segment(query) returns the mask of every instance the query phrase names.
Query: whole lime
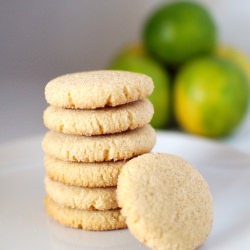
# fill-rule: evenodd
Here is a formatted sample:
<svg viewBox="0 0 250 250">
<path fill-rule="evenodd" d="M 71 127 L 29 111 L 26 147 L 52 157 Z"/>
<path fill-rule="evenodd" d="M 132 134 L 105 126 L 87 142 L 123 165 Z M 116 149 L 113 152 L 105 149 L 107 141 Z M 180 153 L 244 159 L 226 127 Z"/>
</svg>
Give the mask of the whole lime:
<svg viewBox="0 0 250 250">
<path fill-rule="evenodd" d="M 237 64 L 235 64 L 229 60 L 213 57 L 205 57 L 203 58 L 195 59 L 184 66 L 176 76 L 174 88 L 174 110 L 176 118 L 180 126 L 185 130 L 191 133 L 209 137 L 219 137 L 228 135 L 240 124 L 246 113 L 249 100 L 249 90 L 248 81 L 246 75 Z"/>
<path fill-rule="evenodd" d="M 149 16 L 145 23 L 143 31 L 143 39 L 145 47 L 152 55 L 166 63 L 171 65 L 180 64 L 195 56 L 196 56 L 212 52 L 216 45 L 217 35 L 215 22 L 207 9 L 200 4 L 188 1 L 179 1 L 177 2 L 167 3 L 156 10 Z"/>
<path fill-rule="evenodd" d="M 155 112 L 153 117 L 151 123 L 153 127 L 158 129 L 162 129 L 166 127 L 169 121 L 170 117 L 170 91 L 169 76 L 167 72 L 163 66 L 157 61 L 147 55 L 141 45 L 129 45 L 124 48 L 121 52 L 113 61 L 109 67 L 110 69 L 131 71 L 145 74 L 151 77 L 153 81 L 155 86 L 154 90 L 152 94 L 149 98 L 154 106 L 154 110 Z"/>
</svg>

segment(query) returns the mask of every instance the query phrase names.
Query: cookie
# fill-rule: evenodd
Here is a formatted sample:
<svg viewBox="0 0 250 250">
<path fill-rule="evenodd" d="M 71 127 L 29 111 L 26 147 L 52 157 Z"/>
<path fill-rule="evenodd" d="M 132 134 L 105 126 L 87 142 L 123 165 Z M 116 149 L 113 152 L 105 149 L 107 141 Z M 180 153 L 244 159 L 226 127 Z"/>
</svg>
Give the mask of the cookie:
<svg viewBox="0 0 250 250">
<path fill-rule="evenodd" d="M 49 131 L 45 136 L 42 143 L 43 150 L 48 154 L 62 160 L 82 162 L 94 162 L 113 161 L 128 159 L 141 154 L 150 152 L 155 143 L 156 137 L 155 130 L 150 125 L 146 125 L 141 128 L 111 135 L 107 135 L 91 136 L 92 137 L 84 136 L 70 135 Z"/>
<path fill-rule="evenodd" d="M 45 177 L 45 189 L 48 195 L 57 203 L 62 206 L 67 207 L 74 208 L 82 210 L 82 209 L 87 210 L 107 210 L 114 209 L 118 208 L 116 197 L 116 187 L 98 188 L 86 188 L 66 185 L 62 183 L 53 181 L 49 177 Z"/>
<path fill-rule="evenodd" d="M 48 83 L 45 88 L 45 97 L 48 103 L 54 106 L 65 108 L 84 109 L 91 109 L 102 108 L 108 106 L 117 106 L 144 98 L 148 96 L 152 93 L 154 86 L 151 78 L 143 74 L 135 73 L 126 71 L 104 70 L 98 71 L 91 71 L 69 74 L 57 77 Z"/>
<path fill-rule="evenodd" d="M 111 162 L 89 163 L 75 162 L 63 161 L 50 156 L 46 155 L 44 159 L 44 164 L 46 173 L 52 180 L 64 183 L 64 184 L 85 187 L 109 187 L 116 186 L 117 184 L 118 177 L 122 168 L 126 161 L 121 161 Z"/>
<path fill-rule="evenodd" d="M 101 211 L 91 211 L 74 209 L 60 206 L 55 202 L 48 196 L 45 199 L 45 207 L 47 212 L 53 219 L 62 224 L 69 227 L 80 228 L 86 230 L 111 230 L 125 228 L 127 227 L 125 221 L 124 217 L 120 214 L 120 209 Z"/>
<path fill-rule="evenodd" d="M 141 127 L 149 123 L 152 118 L 154 112 L 153 107 L 149 100 L 143 98 L 142 100 L 119 106 L 110 108 L 105 108 L 93 110 L 76 110 L 59 108 L 54 106 L 50 106 L 45 110 L 44 115 L 44 122 L 45 126 L 51 130 L 67 134 L 86 135 L 88 136 L 93 135 L 109 134 L 116 133 Z"/>
<path fill-rule="evenodd" d="M 206 239 L 211 230 L 213 219 L 213 203 L 209 188 L 206 182 L 199 172 L 187 162 L 179 157 L 167 154 L 157 154 L 149 153 L 130 160 L 123 168 L 119 177 L 117 191 L 118 204 L 122 209 L 122 213 L 126 218 L 126 222 L 133 235 L 140 241 L 144 243 L 151 248 L 159 250 L 186 249 L 195 249 L 203 243 Z"/>
</svg>

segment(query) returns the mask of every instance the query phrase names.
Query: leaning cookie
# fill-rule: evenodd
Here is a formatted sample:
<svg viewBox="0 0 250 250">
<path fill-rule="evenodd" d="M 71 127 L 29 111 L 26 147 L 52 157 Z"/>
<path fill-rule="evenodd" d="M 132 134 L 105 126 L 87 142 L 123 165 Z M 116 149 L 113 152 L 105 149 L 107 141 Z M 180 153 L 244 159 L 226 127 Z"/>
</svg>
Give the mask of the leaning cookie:
<svg viewBox="0 0 250 250">
<path fill-rule="evenodd" d="M 154 112 L 153 107 L 149 100 L 144 99 L 142 100 L 119 106 L 110 108 L 106 108 L 91 110 L 79 110 L 67 109 L 59 108 L 54 106 L 50 106 L 45 110 L 44 115 L 44 122 L 45 126 L 54 131 L 63 133 L 67 134 L 84 135 L 94 135 L 111 134 L 133 129 L 144 126 L 151 121 Z"/>
<path fill-rule="evenodd" d="M 50 156 L 46 155 L 44 159 L 44 164 L 47 177 L 48 176 L 55 181 L 61 182 L 67 185 L 71 185 L 85 187 L 112 187 L 117 185 L 118 177 L 123 166 L 127 161 L 120 161 L 112 162 L 114 161 L 89 163 L 77 162 L 63 161 Z"/>
<path fill-rule="evenodd" d="M 66 185 L 62 183 L 53 181 L 49 177 L 45 177 L 45 188 L 48 195 L 57 203 L 62 206 L 67 207 L 79 209 L 90 210 L 104 210 L 117 209 L 118 207 L 116 196 L 116 187 L 98 188 L 86 188 Z"/>
<path fill-rule="evenodd" d="M 95 231 L 99 230 L 103 231 L 104 230 L 111 230 L 125 228 L 127 227 L 125 221 L 124 217 L 120 214 L 120 209 L 109 210 L 103 211 L 91 211 L 75 209 L 60 206 L 55 202 L 48 196 L 45 199 L 45 207 L 48 214 L 55 220 L 63 225 L 76 228 L 80 228 L 86 230 L 95 230 Z"/>
<path fill-rule="evenodd" d="M 203 244 L 211 230 L 213 221 L 213 204 L 211 195 L 207 183 L 198 171 L 188 163 L 179 157 L 167 154 L 154 154 L 150 153 L 135 158 L 128 162 L 123 168 L 119 177 L 117 191 L 118 204 L 122 209 L 122 213 L 126 218 L 126 222 L 133 235 L 140 241 L 144 243 L 151 248 L 159 250 L 183 249 L 192 250 Z"/>
<path fill-rule="evenodd" d="M 134 101 L 139 100 L 148 96 L 153 92 L 154 85 L 152 79 L 146 75 L 142 74 L 125 71 L 103 70 L 98 71 L 92 71 L 75 73 L 61 76 L 50 81 L 45 88 L 45 97 L 48 103 L 54 106 L 65 108 L 93 109 L 106 107 L 107 106 L 115 106 L 120 105 Z"/>
<path fill-rule="evenodd" d="M 111 135 L 89 136 L 68 135 L 60 133 L 49 131 L 45 136 L 42 143 L 43 150 L 48 154 L 62 160 L 68 161 L 85 162 L 95 162 L 112 161 L 125 160 L 144 153 L 150 152 L 154 145 L 156 140 L 155 130 L 149 125 L 146 125 L 141 128 Z"/>
</svg>

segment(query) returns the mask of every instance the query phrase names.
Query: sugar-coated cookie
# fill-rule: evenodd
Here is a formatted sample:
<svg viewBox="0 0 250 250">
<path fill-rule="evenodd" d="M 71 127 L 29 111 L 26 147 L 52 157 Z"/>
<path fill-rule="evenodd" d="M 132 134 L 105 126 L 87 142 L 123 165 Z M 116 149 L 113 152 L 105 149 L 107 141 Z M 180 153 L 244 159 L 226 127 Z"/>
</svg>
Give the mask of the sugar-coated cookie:
<svg viewBox="0 0 250 250">
<path fill-rule="evenodd" d="M 150 125 L 146 125 L 141 128 L 111 135 L 87 136 L 68 135 L 60 133 L 49 131 L 45 136 L 42 143 L 43 150 L 48 154 L 62 160 L 82 162 L 92 162 L 113 161 L 128 159 L 141 154 L 151 151 L 155 143 L 156 139 L 155 130 Z"/>
<path fill-rule="evenodd" d="M 118 177 L 122 168 L 126 161 L 120 161 L 112 162 L 114 161 L 103 162 L 97 163 L 99 162 L 91 163 L 73 162 L 60 160 L 45 154 L 44 163 L 46 173 L 52 180 L 64 183 L 64 184 L 85 187 L 112 187 L 117 185 Z"/>
<path fill-rule="evenodd" d="M 45 97 L 48 103 L 54 106 L 65 108 L 93 109 L 108 106 L 115 106 L 138 100 L 148 96 L 152 93 L 154 86 L 151 78 L 143 74 L 135 73 L 126 71 L 104 70 L 97 71 L 91 71 L 69 74 L 57 77 L 48 83 L 45 88 Z"/>
<path fill-rule="evenodd" d="M 66 185 L 62 183 L 51 180 L 48 176 L 45 179 L 45 189 L 48 195 L 57 203 L 62 206 L 67 207 L 79 209 L 90 210 L 104 210 L 117 209 L 118 207 L 116 196 L 116 187 L 98 188 L 86 188 L 74 186 Z"/>
<path fill-rule="evenodd" d="M 45 126 L 54 131 L 68 134 L 85 135 L 93 135 L 110 134 L 120 132 L 137 128 L 143 126 L 151 121 L 154 111 L 153 107 L 150 101 L 146 99 L 142 99 L 142 100 L 119 106 L 110 108 L 104 108 L 92 110 L 79 110 L 67 109 L 59 108 L 54 106 L 50 106 L 45 110 L 44 115 L 44 122 Z"/>
<path fill-rule="evenodd" d="M 192 250 L 203 244 L 211 230 L 213 219 L 213 203 L 209 188 L 206 182 L 199 172 L 187 162 L 179 157 L 167 154 L 157 154 L 149 153 L 135 158 L 129 161 L 123 168 L 119 177 L 117 191 L 118 204 L 122 209 L 122 213 L 126 218 L 126 222 L 133 235 L 140 241 L 144 243 L 151 248 L 158 250 Z"/>
<path fill-rule="evenodd" d="M 125 221 L 124 217 L 120 214 L 120 209 L 109 210 L 103 211 L 91 211 L 74 209 L 60 206 L 55 202 L 48 196 L 45 199 L 45 207 L 47 212 L 53 219 L 62 224 L 70 227 L 79 228 L 86 230 L 111 230 L 125 228 L 127 227 Z"/>
</svg>

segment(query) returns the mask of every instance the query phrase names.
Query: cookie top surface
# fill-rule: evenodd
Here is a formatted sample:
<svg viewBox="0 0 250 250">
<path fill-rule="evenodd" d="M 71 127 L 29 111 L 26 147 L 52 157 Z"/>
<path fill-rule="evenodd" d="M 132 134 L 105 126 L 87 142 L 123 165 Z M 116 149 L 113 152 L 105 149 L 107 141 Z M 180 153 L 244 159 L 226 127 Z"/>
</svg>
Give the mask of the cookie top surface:
<svg viewBox="0 0 250 250">
<path fill-rule="evenodd" d="M 50 106 L 45 110 L 43 118 L 45 126 L 54 131 L 63 133 L 67 134 L 86 135 L 94 135 L 111 134 L 133 129 L 144 126 L 145 124 L 149 123 L 152 118 L 154 111 L 153 106 L 150 101 L 146 99 L 141 100 L 137 101 L 115 107 L 103 108 L 92 110 L 79 110 L 67 109 L 59 108 L 54 106 Z"/>
<path fill-rule="evenodd" d="M 71 135 L 59 133 L 51 131 L 47 132 L 42 143 L 43 150 L 49 155 L 62 160 L 80 162 L 93 162 L 116 161 L 129 159 L 135 156 L 150 152 L 155 144 L 156 138 L 155 130 L 148 124 L 142 127 L 132 130 L 110 135 L 88 136 Z"/>
<path fill-rule="evenodd" d="M 54 106 L 65 108 L 90 109 L 101 108 L 107 106 L 115 106 L 120 105 L 141 99 L 151 94 L 154 87 L 152 79 L 144 74 L 135 73 L 126 71 L 104 70 L 100 70 L 98 71 L 89 71 L 69 74 L 58 77 L 50 81 L 45 88 L 45 97 L 48 103 Z"/>
<path fill-rule="evenodd" d="M 209 188 L 206 182 L 199 172 L 188 163 L 179 157 L 167 154 L 157 154 L 149 153 L 130 160 L 123 168 L 119 177 L 117 191 L 118 203 L 122 210 L 122 214 L 126 217 L 126 221 L 131 232 L 136 238 L 150 247 L 157 250 L 194 249 L 203 243 L 211 230 L 213 219 L 213 203 Z"/>
</svg>

